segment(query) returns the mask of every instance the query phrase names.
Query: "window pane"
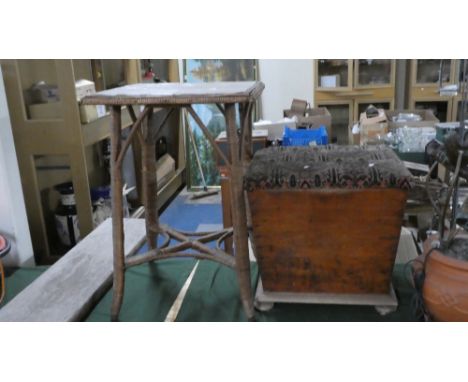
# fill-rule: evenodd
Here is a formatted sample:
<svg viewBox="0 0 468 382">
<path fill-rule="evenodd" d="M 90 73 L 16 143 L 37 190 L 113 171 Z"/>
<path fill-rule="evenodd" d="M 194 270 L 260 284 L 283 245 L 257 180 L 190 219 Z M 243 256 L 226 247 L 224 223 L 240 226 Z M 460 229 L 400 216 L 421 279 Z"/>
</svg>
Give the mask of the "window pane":
<svg viewBox="0 0 468 382">
<path fill-rule="evenodd" d="M 348 64 L 348 60 L 326 60 L 322 59 L 318 61 L 318 67 L 319 87 L 328 88 L 344 87 L 348 86 L 348 73 L 349 69 Z"/>
<path fill-rule="evenodd" d="M 185 82 L 239 81 L 251 81 L 256 79 L 255 64 L 255 60 L 232 60 L 210 59 L 189 59 L 184 61 L 185 74 L 184 78 Z M 192 130 L 196 146 L 201 163 L 203 174 L 205 178 L 207 186 L 220 186 L 220 181 L 219 172 L 216 165 L 216 161 L 214 151 L 200 129 L 190 115 L 187 128 Z M 216 105 L 193 105 L 193 107 L 214 138 L 215 138 L 222 132 L 226 130 L 225 120 L 223 115 L 219 110 Z M 189 188 L 198 187 L 203 186 L 202 177 L 198 168 L 193 146 L 189 136 L 187 137 L 189 174 Z M 239 124 L 239 113 L 236 112 L 237 123 Z"/>
<path fill-rule="evenodd" d="M 360 59 L 358 67 L 358 85 L 381 85 L 390 84 L 391 80 L 391 60 L 364 59 Z"/>
<path fill-rule="evenodd" d="M 441 60 L 436 60 L 432 59 L 430 60 L 417 60 L 417 83 L 437 83 L 439 80 L 439 76 L 440 66 Z M 450 81 L 451 60 L 443 60 L 442 81 L 446 83 Z"/>
</svg>

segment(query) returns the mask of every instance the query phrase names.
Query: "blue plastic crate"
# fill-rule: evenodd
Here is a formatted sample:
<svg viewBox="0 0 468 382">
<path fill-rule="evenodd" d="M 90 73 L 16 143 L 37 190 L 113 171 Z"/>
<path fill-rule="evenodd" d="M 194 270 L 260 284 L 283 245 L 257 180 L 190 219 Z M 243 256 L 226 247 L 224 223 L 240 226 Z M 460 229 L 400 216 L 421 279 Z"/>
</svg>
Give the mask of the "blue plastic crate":
<svg viewBox="0 0 468 382">
<path fill-rule="evenodd" d="M 328 136 L 326 128 L 323 126 L 318 127 L 320 128 L 307 130 L 301 129 L 296 130 L 285 127 L 283 135 L 283 139 L 282 146 L 309 146 L 314 140 L 317 145 L 324 145 L 328 144 Z"/>
</svg>

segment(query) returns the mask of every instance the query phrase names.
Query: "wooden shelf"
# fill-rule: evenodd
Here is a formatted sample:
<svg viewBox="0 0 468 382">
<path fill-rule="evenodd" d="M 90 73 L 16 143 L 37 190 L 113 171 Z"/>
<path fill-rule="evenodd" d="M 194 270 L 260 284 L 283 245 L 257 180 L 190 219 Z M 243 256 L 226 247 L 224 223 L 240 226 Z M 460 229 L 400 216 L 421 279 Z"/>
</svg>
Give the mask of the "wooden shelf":
<svg viewBox="0 0 468 382">
<path fill-rule="evenodd" d="M 86 124 L 82 124 L 83 136 L 83 143 L 85 146 L 89 146 L 99 142 L 110 137 L 110 127 L 111 119 L 110 114 L 106 114 L 106 115 L 98 119 Z M 126 108 L 122 108 L 122 130 L 132 125 L 131 118 Z"/>
<path fill-rule="evenodd" d="M 59 197 L 49 190 L 60 182 L 72 180 L 74 187 L 80 234 L 82 239 L 94 229 L 90 191 L 90 186 L 103 185 L 107 175 L 103 170 L 102 157 L 96 154 L 96 145 L 110 136 L 111 116 L 108 114 L 87 124 L 81 124 L 79 104 L 76 99 L 75 81 L 79 79 L 95 80 L 97 75 L 96 87 L 108 88 L 110 84 L 120 83 L 123 75 L 125 83 L 139 82 L 141 78 L 140 60 L 0 60 L 2 66 L 16 149 L 21 175 L 29 224 L 37 262 L 44 264 L 50 264 L 59 258 L 52 248 L 50 234 L 54 228 L 50 221 L 53 216 L 50 197 Z M 60 99 L 60 110 L 53 111 L 61 117 L 50 119 L 29 119 L 31 101 L 28 97 L 28 89 L 41 79 L 48 84 L 57 86 Z M 185 159 L 183 142 L 179 120 L 179 116 L 175 116 L 165 134 L 171 138 L 171 154 L 177 162 L 175 176 L 159 190 L 161 202 L 165 203 L 184 182 Z M 135 173 L 137 189 L 141 190 L 140 175 L 141 162 L 137 147 L 134 151 Z M 126 107 L 122 107 L 122 130 L 133 124 Z M 170 73 L 178 75 L 177 60 L 165 60 Z M 137 140 L 133 140 L 132 145 L 138 145 Z M 173 75 L 169 80 L 178 81 Z M 179 124 L 179 129 L 173 127 L 175 123 Z M 44 195 L 50 199 L 44 203 Z M 42 168 L 38 170 L 37 162 Z"/>
<path fill-rule="evenodd" d="M 53 226 L 53 204 L 58 202 L 58 194 L 50 190 L 55 184 L 69 180 L 73 181 L 81 237 L 85 236 L 94 229 L 90 193 L 90 186 L 97 181 L 97 172 L 103 173 L 101 163 L 94 163 L 91 146 L 108 136 L 109 117 L 85 127 L 81 125 L 79 107 L 76 98 L 75 81 L 82 78 L 93 80 L 91 72 L 91 60 L 1 60 L 16 149 L 21 176 L 29 223 L 36 260 L 39 264 L 49 264 L 56 260 L 60 251 L 55 251 L 52 247 L 55 230 Z M 28 91 L 37 81 L 44 81 L 48 84 L 56 86 L 60 100 L 50 112 L 60 115 L 55 118 L 30 118 L 30 105 L 34 104 Z M 55 163 L 46 172 L 38 168 L 37 164 L 41 156 L 40 162 L 51 161 Z"/>
<path fill-rule="evenodd" d="M 418 61 L 422 60 L 410 60 L 410 74 L 409 95 L 407 105 L 407 109 L 415 109 L 417 104 L 422 102 L 435 104 L 443 102 L 447 104 L 446 118 L 441 120 L 441 122 L 449 122 L 457 120 L 457 96 L 439 96 L 439 82 L 437 81 L 428 83 L 417 81 Z M 450 62 L 449 76 L 448 81 L 444 81 L 442 85 L 457 84 L 458 82 L 457 73 L 459 66 L 460 60 L 451 59 Z M 426 74 L 431 77 L 437 79 L 439 74 L 439 65 L 433 65 L 433 72 Z"/>
</svg>

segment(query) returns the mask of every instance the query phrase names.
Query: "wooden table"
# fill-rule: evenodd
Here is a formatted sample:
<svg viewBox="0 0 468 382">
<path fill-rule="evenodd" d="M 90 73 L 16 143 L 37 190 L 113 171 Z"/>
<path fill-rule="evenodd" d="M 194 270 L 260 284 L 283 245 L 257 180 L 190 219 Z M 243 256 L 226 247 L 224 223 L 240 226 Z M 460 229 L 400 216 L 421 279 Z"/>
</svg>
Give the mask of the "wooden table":
<svg viewBox="0 0 468 382">
<path fill-rule="evenodd" d="M 148 262 L 177 257 L 190 257 L 213 260 L 235 269 L 238 277 L 242 303 L 248 319 L 254 319 L 253 298 L 251 288 L 246 205 L 243 188 L 243 178 L 246 167 L 252 157 L 252 114 L 253 104 L 263 90 L 264 84 L 260 82 L 217 82 L 189 84 L 185 83 L 138 84 L 125 86 L 96 93 L 83 99 L 82 103 L 86 105 L 107 105 L 111 107 L 112 120 L 111 141 L 111 168 L 114 272 L 113 279 L 113 301 L 111 311 L 111 320 L 117 321 L 123 299 L 125 276 L 125 270 L 130 267 Z M 151 121 L 155 108 L 166 109 L 167 116 L 175 110 L 185 108 L 199 126 L 216 152 L 223 160 L 230 173 L 231 183 L 231 204 L 233 227 L 215 232 L 183 232 L 159 223 L 157 207 L 157 188 L 155 146 L 157 134 L 168 118 L 164 118 L 160 126 L 154 126 Z M 148 252 L 125 258 L 124 253 L 124 231 L 122 201 L 122 161 L 131 141 L 136 134 L 141 143 L 142 153 L 143 201 L 145 208 L 146 238 L 149 248 Z M 222 152 L 193 108 L 192 104 L 216 104 L 226 119 L 228 145 L 231 154 L 229 158 Z M 121 135 L 122 126 L 121 115 L 122 106 L 127 106 L 133 120 L 127 140 L 123 142 Z M 235 253 L 231 254 L 222 249 L 223 242 L 230 237 L 233 238 Z M 133 111 L 132 104 L 144 107 L 138 117 Z M 236 125 L 236 103 L 240 113 L 240 131 Z M 158 234 L 164 238 L 163 243 L 158 246 Z M 207 246 L 211 242 L 216 242 L 215 248 Z"/>
</svg>

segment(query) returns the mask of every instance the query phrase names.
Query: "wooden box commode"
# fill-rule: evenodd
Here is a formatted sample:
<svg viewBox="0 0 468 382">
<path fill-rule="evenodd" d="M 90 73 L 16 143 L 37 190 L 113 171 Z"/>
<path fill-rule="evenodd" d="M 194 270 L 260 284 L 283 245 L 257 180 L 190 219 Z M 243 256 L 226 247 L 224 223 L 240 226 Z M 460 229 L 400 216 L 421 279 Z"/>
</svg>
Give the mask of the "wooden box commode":
<svg viewBox="0 0 468 382">
<path fill-rule="evenodd" d="M 391 287 L 391 276 L 398 245 L 407 192 L 411 185 L 411 175 L 391 149 L 381 146 L 362 148 L 355 146 L 318 146 L 314 147 L 272 147 L 257 152 L 248 169 L 244 183 L 251 211 L 254 247 L 259 266 L 263 302 L 297 302 L 350 303 L 388 306 L 397 305 Z M 368 299 L 367 295 L 377 297 Z"/>
</svg>

